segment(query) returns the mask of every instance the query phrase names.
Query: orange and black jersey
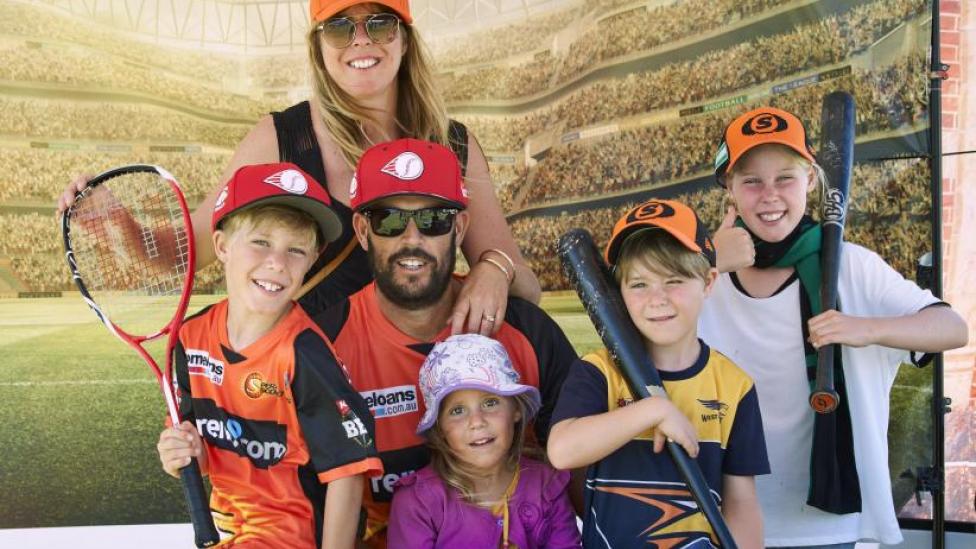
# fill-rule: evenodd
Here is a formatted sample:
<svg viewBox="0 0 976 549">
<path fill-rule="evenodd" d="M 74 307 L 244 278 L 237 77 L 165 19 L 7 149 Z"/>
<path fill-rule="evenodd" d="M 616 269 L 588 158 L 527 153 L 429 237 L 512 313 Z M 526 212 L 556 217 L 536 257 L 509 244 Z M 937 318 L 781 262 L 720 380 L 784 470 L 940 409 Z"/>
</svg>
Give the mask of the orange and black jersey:
<svg viewBox="0 0 976 549">
<path fill-rule="evenodd" d="M 230 545 L 252 542 L 264 547 L 317 547 L 320 541 L 324 490 L 321 484 L 355 474 L 378 475 L 383 471 L 374 442 L 373 420 L 360 395 L 351 388 L 348 378 L 326 338 L 297 303 L 265 336 L 238 352 L 231 349 L 227 337 L 227 300 L 203 310 L 183 323 L 176 355 L 177 396 L 181 419 L 193 422 L 204 441 L 212 490 L 210 503 L 218 528 L 231 537 L 223 542 Z"/>
<path fill-rule="evenodd" d="M 383 462 L 384 476 L 368 481 L 364 500 L 368 513 L 367 536 L 380 535 L 386 525 L 394 483 L 401 477 L 419 470 L 430 461 L 424 439 L 414 433 L 425 408 L 418 387 L 419 369 L 435 342 L 417 341 L 402 332 L 384 316 L 377 302 L 375 282 L 349 298 L 315 317 L 324 332 L 334 343 L 337 352 L 347 366 L 353 385 L 364 398 L 375 419 L 377 444 Z M 544 446 L 549 430 L 549 422 L 558 394 L 570 366 L 578 356 L 557 324 L 538 307 L 522 299 L 509 298 L 504 323 L 494 337 L 505 346 L 520 377 L 521 383 L 538 387 L 542 397 L 542 407 L 535 421 L 535 436 Z M 439 342 L 451 334 L 448 326 L 434 339 Z"/>
</svg>

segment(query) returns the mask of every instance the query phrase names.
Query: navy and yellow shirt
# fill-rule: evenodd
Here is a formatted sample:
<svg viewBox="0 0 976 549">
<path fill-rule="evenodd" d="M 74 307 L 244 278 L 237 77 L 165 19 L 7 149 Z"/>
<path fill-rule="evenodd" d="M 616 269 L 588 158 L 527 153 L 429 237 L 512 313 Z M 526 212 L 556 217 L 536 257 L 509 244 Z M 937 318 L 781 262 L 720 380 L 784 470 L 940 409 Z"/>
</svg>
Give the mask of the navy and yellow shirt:
<svg viewBox="0 0 976 549">
<path fill-rule="evenodd" d="M 653 453 L 653 433 L 648 430 L 604 458 L 588 467 L 586 475 L 583 541 L 585 547 L 614 547 L 655 546 L 660 548 L 683 547 L 713 547 L 717 542 L 709 525 L 667 452 Z M 750 476 L 770 473 L 756 392 L 752 379 L 726 357 L 701 342 L 701 354 L 693 365 L 679 372 L 659 372 L 671 400 L 696 427 L 700 449 L 697 461 L 717 503 L 722 504 L 722 475 Z M 597 415 L 631 404 L 634 398 L 624 378 L 619 373 L 606 349 L 585 356 L 574 364 L 564 385 L 552 419 L 553 425 L 565 419 Z"/>
</svg>

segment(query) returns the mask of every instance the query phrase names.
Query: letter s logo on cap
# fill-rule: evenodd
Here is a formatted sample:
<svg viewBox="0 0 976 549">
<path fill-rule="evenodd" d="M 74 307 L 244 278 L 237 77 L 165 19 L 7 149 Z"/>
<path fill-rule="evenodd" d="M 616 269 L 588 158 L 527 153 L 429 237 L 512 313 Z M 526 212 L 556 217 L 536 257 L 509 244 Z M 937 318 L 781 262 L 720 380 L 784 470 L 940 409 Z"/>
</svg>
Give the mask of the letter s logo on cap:
<svg viewBox="0 0 976 549">
<path fill-rule="evenodd" d="M 290 193 L 295 194 L 304 195 L 308 189 L 308 183 L 304 176 L 298 171 L 289 169 L 274 174 L 264 179 L 264 182 L 278 187 Z"/>
<path fill-rule="evenodd" d="M 357 194 L 358 190 L 358 182 L 356 174 L 353 174 L 352 178 L 350 183 L 349 192 L 350 199 L 355 198 Z"/>
<path fill-rule="evenodd" d="M 403 180 L 414 180 L 418 178 L 423 174 L 424 168 L 423 160 L 416 154 L 408 151 L 400 154 L 383 166 L 380 171 L 388 174 Z"/>
<path fill-rule="evenodd" d="M 742 135 L 751 135 L 772 133 L 784 131 L 789 127 L 786 120 L 772 113 L 760 113 L 748 120 L 742 127 Z"/>
<path fill-rule="evenodd" d="M 671 217 L 675 215 L 675 211 L 670 205 L 660 202 L 654 201 L 650 201 L 633 210 L 628 217 L 627 223 L 656 218 L 667 217 Z"/>
</svg>

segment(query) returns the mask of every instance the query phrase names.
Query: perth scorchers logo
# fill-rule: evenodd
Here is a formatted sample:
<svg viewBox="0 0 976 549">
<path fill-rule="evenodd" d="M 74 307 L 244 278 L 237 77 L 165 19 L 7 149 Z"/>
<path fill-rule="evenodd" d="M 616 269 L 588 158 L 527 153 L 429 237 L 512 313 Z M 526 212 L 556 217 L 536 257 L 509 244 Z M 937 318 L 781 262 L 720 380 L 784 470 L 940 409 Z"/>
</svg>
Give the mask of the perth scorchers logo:
<svg viewBox="0 0 976 549">
<path fill-rule="evenodd" d="M 420 177 L 424 171 L 424 165 L 423 161 L 417 154 L 408 151 L 398 155 L 382 167 L 380 171 L 387 174 L 402 180 L 414 180 Z"/>
<path fill-rule="evenodd" d="M 306 193 L 308 189 L 308 183 L 304 176 L 296 170 L 288 169 L 274 174 L 264 179 L 264 182 L 278 187 L 290 193 L 302 195 Z"/>
<path fill-rule="evenodd" d="M 742 134 L 749 136 L 760 134 L 766 134 L 784 131 L 788 129 L 788 122 L 783 118 L 771 113 L 760 113 L 745 122 L 741 129 Z"/>
<path fill-rule="evenodd" d="M 257 372 L 253 372 L 246 377 L 244 381 L 244 392 L 249 398 L 256 399 L 265 395 L 285 397 L 286 400 L 290 402 L 290 400 L 285 393 L 277 384 L 264 381 L 263 377 Z"/>
<path fill-rule="evenodd" d="M 671 217 L 675 215 L 674 209 L 669 205 L 661 202 L 653 201 L 648 201 L 630 212 L 627 219 L 628 223 L 664 217 Z"/>
</svg>

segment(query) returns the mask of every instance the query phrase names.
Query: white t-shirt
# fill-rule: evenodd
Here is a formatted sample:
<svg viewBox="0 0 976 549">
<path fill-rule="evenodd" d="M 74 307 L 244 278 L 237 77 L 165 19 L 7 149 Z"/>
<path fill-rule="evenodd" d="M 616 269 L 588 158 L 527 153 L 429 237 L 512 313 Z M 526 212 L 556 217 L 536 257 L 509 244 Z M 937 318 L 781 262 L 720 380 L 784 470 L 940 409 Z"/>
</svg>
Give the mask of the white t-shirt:
<svg viewBox="0 0 976 549">
<path fill-rule="evenodd" d="M 711 296 L 707 299 L 699 321 L 700 337 L 751 375 L 756 383 L 772 474 L 755 478 L 763 516 L 766 546 L 802 546 L 873 540 L 888 544 L 899 543 L 902 538 L 892 501 L 888 468 L 887 429 L 889 414 L 889 393 L 899 365 L 910 360 L 909 352 L 875 345 L 859 348 L 841 348 L 853 431 L 855 457 L 862 497 L 862 512 L 840 515 L 827 513 L 806 505 L 814 414 L 808 404 L 810 388 L 806 376 L 799 301 L 800 284 L 797 280 L 771 298 L 754 299 L 737 290 L 727 273 L 720 276 Z M 902 316 L 912 314 L 938 301 L 929 290 L 923 290 L 886 264 L 877 254 L 857 245 L 844 243 L 839 281 L 839 300 L 844 313 L 856 316 Z"/>
</svg>

